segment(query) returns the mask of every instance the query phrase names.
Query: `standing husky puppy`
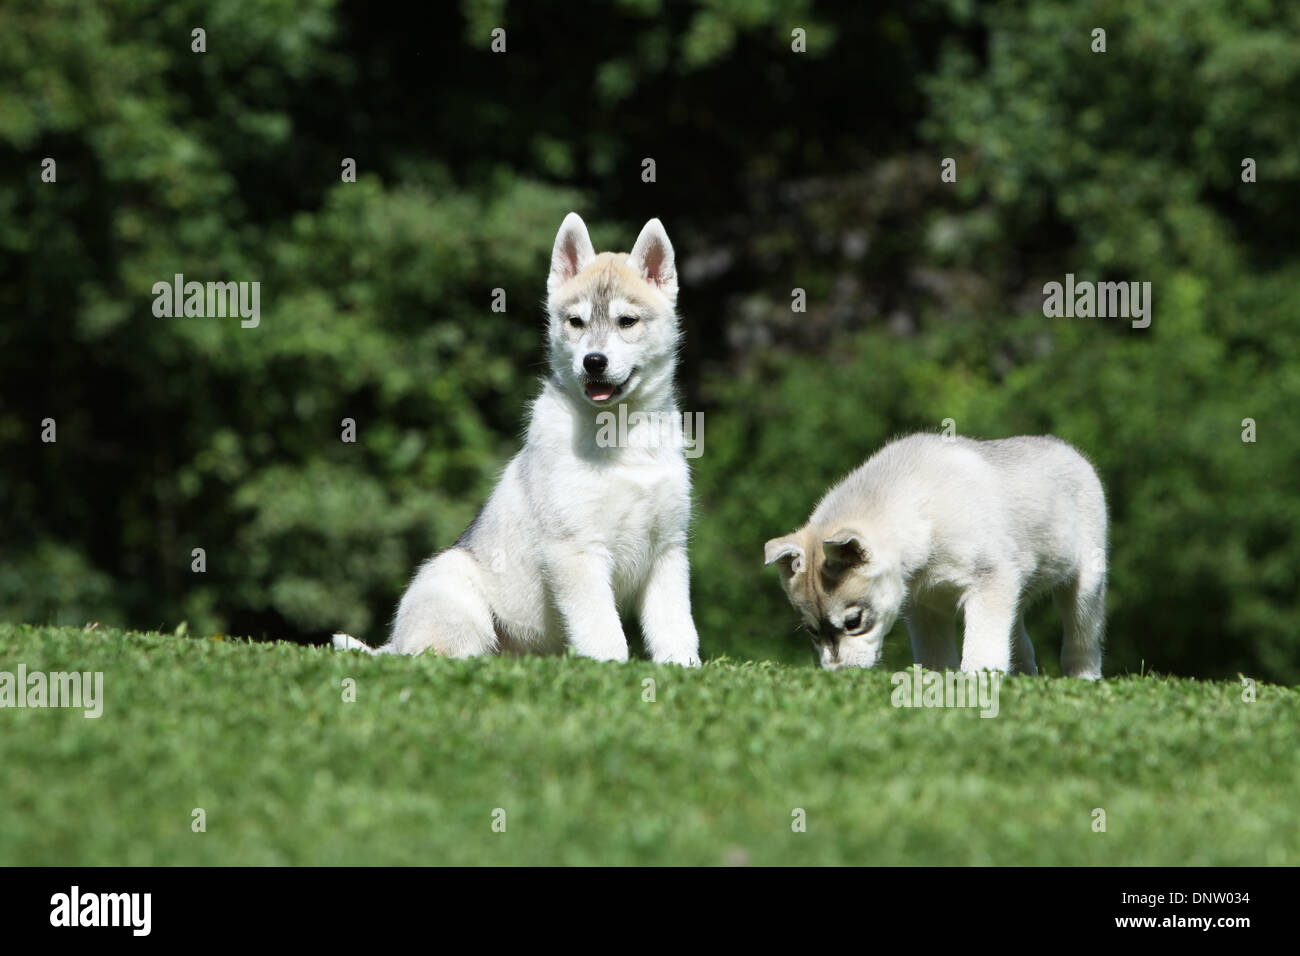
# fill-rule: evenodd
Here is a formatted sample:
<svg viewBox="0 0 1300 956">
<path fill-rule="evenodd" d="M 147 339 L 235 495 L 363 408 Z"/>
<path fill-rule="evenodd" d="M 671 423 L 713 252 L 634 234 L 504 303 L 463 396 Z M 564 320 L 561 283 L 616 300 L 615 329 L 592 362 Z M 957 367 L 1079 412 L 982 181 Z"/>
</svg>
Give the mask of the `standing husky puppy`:
<svg viewBox="0 0 1300 956">
<path fill-rule="evenodd" d="M 677 289 L 673 249 L 658 218 L 646 223 L 630 254 L 595 253 L 583 220 L 570 212 L 557 233 L 547 286 L 550 375 L 533 405 L 524 448 L 510 462 L 487 504 L 454 546 L 429 559 L 418 570 L 400 602 L 390 640 L 379 652 L 414 654 L 430 649 L 441 655 L 464 657 L 494 652 L 558 652 L 568 643 L 581 655 L 603 660 L 627 660 L 628 648 L 619 617 L 620 607 L 636 608 L 649 653 L 655 661 L 698 666 L 698 639 L 690 611 L 687 536 L 690 505 L 689 473 L 681 442 L 659 433 L 675 417 L 674 374 L 680 335 L 675 308 Z M 612 429 L 601 426 L 621 404 L 635 422 L 621 448 L 607 439 Z M 335 647 L 367 649 L 364 643 L 336 634 Z"/>
<path fill-rule="evenodd" d="M 953 618 L 961 608 L 965 623 L 960 669 L 1009 671 L 1014 655 L 1019 672 L 1036 674 L 1034 650 L 1023 623 L 1024 603 L 1037 592 L 1051 591 L 1066 626 L 1060 661 L 1066 677 L 1100 678 L 1106 578 L 1107 517 L 1102 486 L 1092 466 L 1071 446 L 1051 436 L 982 441 L 917 434 L 890 443 L 825 495 L 802 530 L 766 543 L 766 564 L 778 563 L 784 589 L 812 633 L 823 667 L 873 666 L 880 657 L 882 642 L 901 612 L 906 621 L 916 662 L 935 670 L 958 667 Z"/>
</svg>

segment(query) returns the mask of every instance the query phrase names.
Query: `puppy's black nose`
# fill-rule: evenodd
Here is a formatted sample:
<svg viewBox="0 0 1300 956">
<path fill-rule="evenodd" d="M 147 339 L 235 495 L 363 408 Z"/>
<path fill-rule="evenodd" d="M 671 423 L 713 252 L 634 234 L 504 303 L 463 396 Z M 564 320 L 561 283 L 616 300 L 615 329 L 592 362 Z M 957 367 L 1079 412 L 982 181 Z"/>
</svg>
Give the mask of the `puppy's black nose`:
<svg viewBox="0 0 1300 956">
<path fill-rule="evenodd" d="M 845 630 L 856 630 L 862 622 L 862 615 L 860 609 L 855 609 L 845 615 L 843 626 Z"/>
<path fill-rule="evenodd" d="M 583 364 L 588 374 L 595 375 L 600 375 L 606 370 L 608 363 L 608 359 L 603 353 L 595 352 L 591 352 L 584 356 Z"/>
</svg>

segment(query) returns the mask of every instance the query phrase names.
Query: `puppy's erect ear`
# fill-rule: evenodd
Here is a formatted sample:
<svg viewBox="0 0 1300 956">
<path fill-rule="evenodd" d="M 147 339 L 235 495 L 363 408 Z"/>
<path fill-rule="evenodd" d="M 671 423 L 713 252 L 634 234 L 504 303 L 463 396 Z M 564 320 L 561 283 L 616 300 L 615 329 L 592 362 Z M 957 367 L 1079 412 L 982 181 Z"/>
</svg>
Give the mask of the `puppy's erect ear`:
<svg viewBox="0 0 1300 956">
<path fill-rule="evenodd" d="M 555 289 L 574 276 L 594 260 L 595 254 L 585 223 L 575 212 L 570 212 L 565 218 L 557 234 L 553 249 L 550 272 L 547 283 L 548 293 L 552 293 Z"/>
<path fill-rule="evenodd" d="M 778 562 L 784 562 L 784 568 L 788 573 L 795 574 L 804 570 L 806 566 L 806 555 L 803 548 L 791 534 L 790 536 L 769 540 L 765 545 L 765 565 L 771 565 Z"/>
<path fill-rule="evenodd" d="M 671 302 L 675 302 L 678 289 L 673 248 L 659 219 L 653 217 L 644 226 L 630 254 L 633 265 L 647 281 L 658 288 Z"/>
<path fill-rule="evenodd" d="M 870 552 L 859 533 L 846 529 L 842 529 L 823 541 L 823 551 L 828 569 L 835 571 L 867 564 L 870 559 Z"/>
</svg>

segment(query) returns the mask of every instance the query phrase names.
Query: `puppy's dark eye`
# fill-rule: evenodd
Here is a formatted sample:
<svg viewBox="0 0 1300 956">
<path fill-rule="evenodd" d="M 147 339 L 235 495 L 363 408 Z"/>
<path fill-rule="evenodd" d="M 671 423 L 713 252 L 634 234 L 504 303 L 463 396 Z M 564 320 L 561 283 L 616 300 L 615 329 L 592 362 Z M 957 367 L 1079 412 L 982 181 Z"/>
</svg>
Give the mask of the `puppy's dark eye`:
<svg viewBox="0 0 1300 956">
<path fill-rule="evenodd" d="M 623 315 L 618 320 L 619 327 L 626 329 L 635 326 L 639 321 L 638 317 L 629 315 Z"/>
<path fill-rule="evenodd" d="M 579 329 L 583 327 L 583 320 L 578 316 L 568 316 L 568 323 L 572 328 Z"/>
</svg>

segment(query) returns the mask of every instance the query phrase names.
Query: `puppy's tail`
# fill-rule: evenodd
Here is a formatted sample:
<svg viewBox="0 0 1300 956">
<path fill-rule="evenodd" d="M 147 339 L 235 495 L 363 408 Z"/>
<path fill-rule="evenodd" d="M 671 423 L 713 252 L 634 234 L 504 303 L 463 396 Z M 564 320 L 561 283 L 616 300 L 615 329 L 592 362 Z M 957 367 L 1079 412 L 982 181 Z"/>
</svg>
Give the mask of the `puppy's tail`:
<svg viewBox="0 0 1300 956">
<path fill-rule="evenodd" d="M 393 653 L 389 645 L 385 645 L 378 648 L 373 648 L 361 641 L 344 633 L 340 632 L 333 635 L 332 642 L 334 650 L 355 650 L 364 652 L 372 655 Z"/>
</svg>

